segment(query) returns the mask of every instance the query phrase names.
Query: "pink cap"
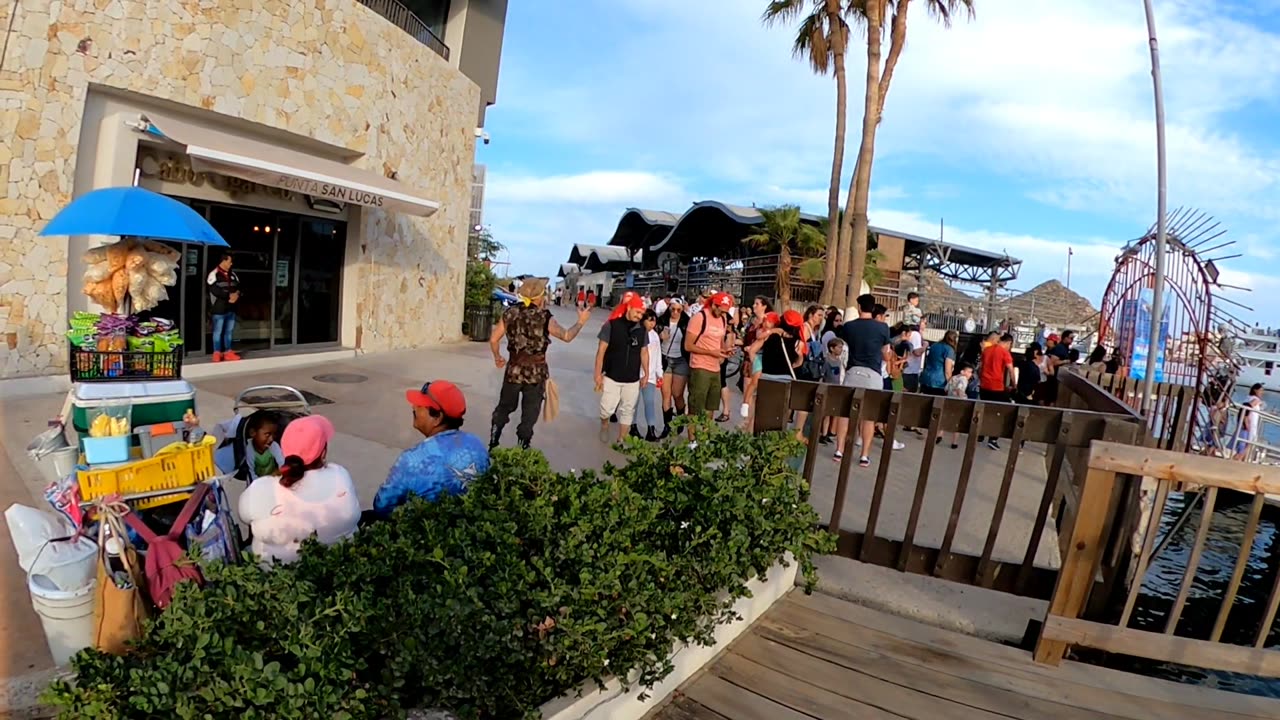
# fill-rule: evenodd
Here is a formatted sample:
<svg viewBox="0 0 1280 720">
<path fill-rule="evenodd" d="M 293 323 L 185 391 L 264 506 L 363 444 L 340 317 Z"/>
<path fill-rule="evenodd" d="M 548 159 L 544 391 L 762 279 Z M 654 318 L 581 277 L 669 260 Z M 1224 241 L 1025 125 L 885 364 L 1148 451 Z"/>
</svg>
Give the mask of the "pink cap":
<svg viewBox="0 0 1280 720">
<path fill-rule="evenodd" d="M 335 429 L 330 420 L 318 414 L 295 419 L 288 424 L 281 438 L 281 449 L 285 457 L 298 456 L 305 465 L 310 465 L 322 455 L 335 434 Z"/>
</svg>

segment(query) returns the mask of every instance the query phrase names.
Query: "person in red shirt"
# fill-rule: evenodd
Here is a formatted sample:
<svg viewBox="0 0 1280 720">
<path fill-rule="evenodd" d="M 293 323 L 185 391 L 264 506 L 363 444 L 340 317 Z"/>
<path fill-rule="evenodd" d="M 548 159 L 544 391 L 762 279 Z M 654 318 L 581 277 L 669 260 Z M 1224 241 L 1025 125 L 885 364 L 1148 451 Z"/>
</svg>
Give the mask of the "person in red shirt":
<svg viewBox="0 0 1280 720">
<path fill-rule="evenodd" d="M 1010 351 L 1014 338 L 1010 333 L 1004 333 L 998 342 L 987 347 L 982 351 L 979 379 L 979 398 L 984 401 L 1009 403 L 1011 399 L 1010 389 L 1015 385 L 1013 374 L 1014 362 Z M 988 448 L 999 450 L 998 438 L 992 437 L 987 440 Z"/>
<path fill-rule="evenodd" d="M 585 289 L 579 288 L 576 299 L 577 305 L 579 308 L 586 307 L 586 294 Z"/>
</svg>

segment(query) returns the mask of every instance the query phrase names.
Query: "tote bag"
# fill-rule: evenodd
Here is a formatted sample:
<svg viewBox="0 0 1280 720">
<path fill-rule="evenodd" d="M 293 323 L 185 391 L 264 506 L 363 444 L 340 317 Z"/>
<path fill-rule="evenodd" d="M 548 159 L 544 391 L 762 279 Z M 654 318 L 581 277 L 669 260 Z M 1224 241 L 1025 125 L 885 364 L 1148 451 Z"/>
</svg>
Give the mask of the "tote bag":
<svg viewBox="0 0 1280 720">
<path fill-rule="evenodd" d="M 141 636 L 143 622 L 147 615 L 147 607 L 141 583 L 142 576 L 137 556 L 129 540 L 120 516 L 130 510 L 122 504 L 99 503 L 99 522 L 97 577 L 93 619 L 94 647 L 105 652 L 121 654 L 127 650 L 127 644 Z M 119 539 L 121 547 L 119 558 L 123 571 L 113 574 L 109 563 L 107 547 L 108 529 L 113 537 Z"/>
</svg>

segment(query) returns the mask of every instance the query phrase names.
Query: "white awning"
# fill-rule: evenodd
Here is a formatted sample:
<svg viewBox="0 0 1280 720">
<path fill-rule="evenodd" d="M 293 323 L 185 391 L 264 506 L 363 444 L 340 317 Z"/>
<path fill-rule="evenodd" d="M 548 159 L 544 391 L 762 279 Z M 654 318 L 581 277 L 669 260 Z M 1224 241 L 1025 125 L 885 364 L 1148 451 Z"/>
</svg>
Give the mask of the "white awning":
<svg viewBox="0 0 1280 720">
<path fill-rule="evenodd" d="M 142 117 L 147 126 L 146 132 L 184 146 L 194 170 L 217 173 L 342 203 L 348 203 L 419 216 L 432 215 L 440 204 L 421 196 L 399 182 L 370 171 L 263 142 L 197 126 L 147 111 Z"/>
</svg>

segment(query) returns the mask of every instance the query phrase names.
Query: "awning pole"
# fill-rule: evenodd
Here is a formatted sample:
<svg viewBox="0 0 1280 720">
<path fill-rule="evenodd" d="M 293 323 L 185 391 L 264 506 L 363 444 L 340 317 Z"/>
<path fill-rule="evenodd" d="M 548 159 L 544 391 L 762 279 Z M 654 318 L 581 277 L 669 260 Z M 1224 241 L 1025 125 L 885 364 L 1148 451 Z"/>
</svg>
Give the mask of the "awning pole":
<svg viewBox="0 0 1280 720">
<path fill-rule="evenodd" d="M 1153 304 L 1150 315 L 1151 323 L 1143 387 L 1143 403 L 1144 415 L 1150 416 L 1154 398 L 1153 393 L 1157 360 L 1160 349 L 1165 277 L 1166 233 L 1166 205 L 1167 183 L 1164 106 L 1157 34 L 1152 0 L 1144 0 L 1151 59 L 1156 127 L 1157 155 L 1157 215 L 1155 276 L 1153 286 Z"/>
</svg>

